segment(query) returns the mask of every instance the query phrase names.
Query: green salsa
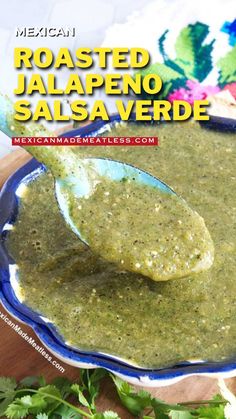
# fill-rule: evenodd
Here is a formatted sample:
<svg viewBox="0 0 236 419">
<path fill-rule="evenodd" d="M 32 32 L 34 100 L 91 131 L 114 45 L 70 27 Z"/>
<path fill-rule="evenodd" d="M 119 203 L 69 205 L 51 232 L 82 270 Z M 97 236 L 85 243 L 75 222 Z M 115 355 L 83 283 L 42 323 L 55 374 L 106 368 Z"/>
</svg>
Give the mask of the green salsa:
<svg viewBox="0 0 236 419">
<path fill-rule="evenodd" d="M 209 233 L 202 218 L 181 199 L 176 195 L 161 191 L 149 186 L 141 184 L 134 180 L 127 178 L 120 182 L 102 178 L 88 197 L 78 199 L 70 195 L 70 191 L 66 192 L 70 203 L 70 216 L 75 222 L 80 232 L 93 251 L 108 260 L 115 263 L 123 269 L 140 273 L 154 280 L 159 281 L 185 277 L 186 275 L 207 269 L 213 264 L 214 247 Z"/>
<path fill-rule="evenodd" d="M 94 251 L 108 261 L 116 263 L 119 268 L 139 273 L 157 281 L 162 281 L 184 277 L 210 268 L 214 259 L 214 247 L 211 237 L 202 217 L 195 211 L 190 208 L 185 201 L 169 190 L 169 193 L 160 188 L 156 188 L 142 184 L 135 178 L 125 177 L 120 181 L 100 175 L 92 162 L 87 159 L 80 158 L 73 148 L 63 147 L 38 147 L 26 146 L 29 151 L 49 168 L 56 180 L 60 180 L 60 194 L 63 194 L 63 199 L 68 207 L 68 214 L 75 230 Z M 86 195 L 78 196 L 78 184 L 82 183 L 87 184 Z M 23 130 L 30 132 L 34 129 L 38 130 L 37 125 L 32 124 L 28 127 L 23 126 Z M 21 133 L 21 125 L 13 128 Z"/>
<path fill-rule="evenodd" d="M 102 258 L 84 244 L 69 230 L 61 216 L 54 196 L 52 176 L 48 173 L 31 183 L 23 195 L 17 222 L 8 239 L 7 246 L 19 267 L 20 295 L 28 306 L 48 317 L 55 325 L 68 344 L 81 349 L 94 350 L 112 354 L 142 367 L 156 368 L 191 359 L 218 361 L 235 356 L 236 326 L 236 257 L 236 198 L 235 193 L 236 135 L 219 133 L 202 129 L 194 123 L 181 123 L 156 126 L 135 126 L 131 124 L 115 128 L 109 135 L 116 136 L 159 136 L 160 147 L 74 147 L 74 152 L 81 156 L 92 156 L 107 157 L 133 164 L 155 175 L 169 185 L 181 196 L 202 216 L 214 242 L 215 252 L 214 264 L 206 271 L 187 276 L 184 280 L 154 282 L 142 275 L 124 270 Z M 97 197 L 98 201 L 103 193 L 100 187 Z M 158 223 L 158 211 L 156 217 Z"/>
</svg>

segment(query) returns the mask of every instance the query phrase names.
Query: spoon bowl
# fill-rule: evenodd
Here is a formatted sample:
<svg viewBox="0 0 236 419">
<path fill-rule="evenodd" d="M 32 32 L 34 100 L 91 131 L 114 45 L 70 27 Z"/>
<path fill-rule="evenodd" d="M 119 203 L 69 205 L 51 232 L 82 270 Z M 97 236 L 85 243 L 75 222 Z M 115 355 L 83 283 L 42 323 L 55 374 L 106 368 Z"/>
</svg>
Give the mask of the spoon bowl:
<svg viewBox="0 0 236 419">
<path fill-rule="evenodd" d="M 72 148 L 43 146 L 39 147 L 29 146 L 24 146 L 33 156 L 49 168 L 55 178 L 55 192 L 61 213 L 68 225 L 79 238 L 92 248 L 94 252 L 123 269 L 138 273 L 147 276 L 156 281 L 162 281 L 184 277 L 191 273 L 209 269 L 214 259 L 214 248 L 212 240 L 202 217 L 189 207 L 187 203 L 180 197 L 167 185 L 156 177 L 129 164 L 104 158 L 82 158 L 75 153 Z M 53 134 L 39 124 L 33 123 L 20 123 L 14 119 L 14 109 L 10 100 L 6 97 L 0 96 L 0 129 L 9 136 L 18 136 L 33 137 L 39 134 L 50 138 Z M 159 222 L 155 221 L 157 213 Z"/>
<path fill-rule="evenodd" d="M 84 166 L 92 169 L 93 174 L 96 173 L 95 178 L 96 179 L 104 177 L 113 181 L 121 181 L 125 179 L 134 181 L 140 184 L 149 186 L 166 193 L 176 195 L 176 193 L 167 185 L 159 179 L 142 170 L 139 169 L 129 164 L 105 158 L 87 158 Z M 96 180 L 92 182 L 90 178 L 85 174 L 80 177 L 75 177 L 71 176 L 64 179 L 59 178 L 55 179 L 55 191 L 58 204 L 64 218 L 67 223 L 76 235 L 83 241 L 88 244 L 71 217 L 70 217 L 68 200 L 65 192 L 68 184 L 74 195 L 78 198 L 84 198 L 88 196 L 92 193 L 91 185 L 97 182 Z M 80 166 L 80 170 L 84 170 Z"/>
<path fill-rule="evenodd" d="M 55 178 L 55 191 L 58 204 L 61 212 L 67 223 L 76 235 L 82 240 L 87 243 L 71 218 L 69 214 L 69 203 L 65 192 L 68 188 L 78 198 L 82 198 L 90 195 L 94 187 L 101 177 L 120 182 L 123 178 L 132 180 L 140 184 L 150 186 L 163 192 L 176 195 L 172 189 L 162 181 L 148 173 L 126 163 L 104 158 L 77 159 L 78 165 L 75 169 L 73 166 L 73 152 L 67 148 L 65 157 L 62 157 L 61 149 L 59 152 L 51 147 L 38 147 L 26 146 L 25 149 L 36 158 L 50 168 Z M 18 126 L 14 127 L 13 108 L 11 101 L 7 97 L 0 94 L 0 130 L 10 137 L 21 134 Z M 24 135 L 32 135 L 32 127 L 27 128 L 27 124 L 24 124 L 25 131 Z M 66 164 L 68 168 L 62 174 L 57 172 L 57 168 Z M 12 119 L 12 125 L 8 122 Z M 76 175 L 71 174 L 73 171 Z"/>
</svg>

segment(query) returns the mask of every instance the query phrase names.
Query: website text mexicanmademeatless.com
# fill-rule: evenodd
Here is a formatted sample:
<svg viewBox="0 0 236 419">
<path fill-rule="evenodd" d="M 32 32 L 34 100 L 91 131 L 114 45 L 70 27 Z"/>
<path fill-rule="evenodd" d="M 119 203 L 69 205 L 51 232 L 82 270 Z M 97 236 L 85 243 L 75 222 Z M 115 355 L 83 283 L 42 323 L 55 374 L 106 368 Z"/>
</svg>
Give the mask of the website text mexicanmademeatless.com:
<svg viewBox="0 0 236 419">
<path fill-rule="evenodd" d="M 50 354 L 48 354 L 44 347 L 37 344 L 34 339 L 21 329 L 21 328 L 18 324 L 13 322 L 6 314 L 0 311 L 0 319 L 2 320 L 9 326 L 20 336 L 30 345 L 38 352 L 51 364 L 59 371 L 64 374 L 65 370 Z"/>
</svg>

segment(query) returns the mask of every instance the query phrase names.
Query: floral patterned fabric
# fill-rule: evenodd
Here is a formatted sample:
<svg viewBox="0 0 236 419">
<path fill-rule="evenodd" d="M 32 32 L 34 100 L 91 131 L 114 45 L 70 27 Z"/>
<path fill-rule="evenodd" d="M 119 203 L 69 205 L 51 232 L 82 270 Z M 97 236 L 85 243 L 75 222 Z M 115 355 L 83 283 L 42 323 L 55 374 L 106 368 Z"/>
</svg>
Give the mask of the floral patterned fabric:
<svg viewBox="0 0 236 419">
<path fill-rule="evenodd" d="M 212 55 L 214 48 L 217 48 L 217 40 L 213 38 L 206 42 L 205 41 L 209 34 L 209 26 L 201 22 L 190 24 L 182 29 L 176 39 L 175 46 L 176 58 L 170 58 L 166 49 L 165 45 L 169 30 L 166 30 L 158 40 L 158 48 L 164 61 L 155 63 L 141 71 L 142 76 L 148 73 L 155 73 L 159 74 L 163 81 L 163 87 L 160 95 L 159 93 L 157 98 L 166 98 L 171 101 L 176 100 L 185 100 L 192 104 L 194 100 L 200 99 L 204 99 L 208 96 L 214 95 L 222 90 L 229 90 L 232 96 L 236 97 L 236 19 L 232 22 L 225 22 L 222 27 L 222 31 L 228 35 L 228 40 L 229 44 L 232 48 L 223 56 L 217 61 L 216 65 L 218 73 L 216 85 L 205 85 L 204 81 L 213 70 Z M 144 94 L 144 97 L 151 97 Z"/>
</svg>

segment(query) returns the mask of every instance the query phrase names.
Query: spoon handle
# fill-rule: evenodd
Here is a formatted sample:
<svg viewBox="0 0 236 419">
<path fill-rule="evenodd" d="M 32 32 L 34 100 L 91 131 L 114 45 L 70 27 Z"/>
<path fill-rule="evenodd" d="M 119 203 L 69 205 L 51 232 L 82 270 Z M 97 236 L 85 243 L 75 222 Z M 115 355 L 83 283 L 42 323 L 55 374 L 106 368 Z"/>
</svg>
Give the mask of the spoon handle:
<svg viewBox="0 0 236 419">
<path fill-rule="evenodd" d="M 48 167 L 56 178 L 65 178 L 71 176 L 71 174 L 75 174 L 76 167 L 75 166 L 75 156 L 73 152 L 69 147 L 43 146 L 21 146 L 25 149 L 34 157 Z M 16 136 L 27 137 L 41 136 L 48 137 L 54 136 L 54 133 L 50 131 L 42 125 L 31 122 L 29 123 L 23 123 L 19 122 L 14 119 L 14 111 L 12 103 L 6 96 L 0 95 L 0 130 L 10 137 Z"/>
</svg>

